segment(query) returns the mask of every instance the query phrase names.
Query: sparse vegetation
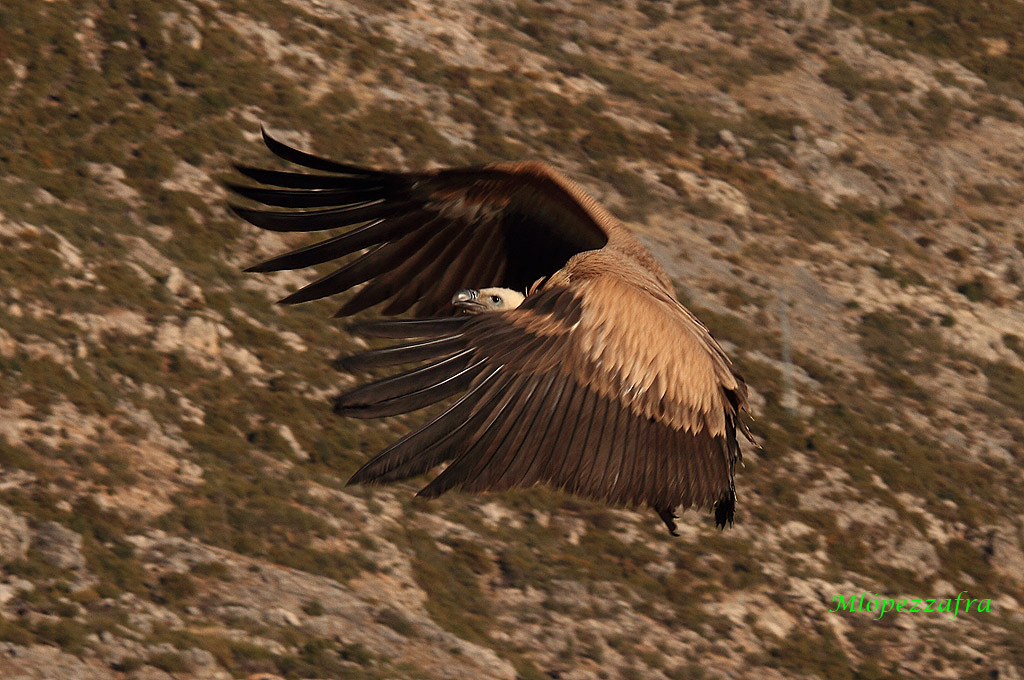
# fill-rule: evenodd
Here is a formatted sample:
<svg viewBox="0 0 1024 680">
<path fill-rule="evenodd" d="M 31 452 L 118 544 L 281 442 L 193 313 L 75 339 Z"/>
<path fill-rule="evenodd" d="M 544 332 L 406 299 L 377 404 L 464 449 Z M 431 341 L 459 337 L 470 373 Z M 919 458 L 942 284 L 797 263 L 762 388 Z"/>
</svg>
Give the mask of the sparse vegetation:
<svg viewBox="0 0 1024 680">
<path fill-rule="evenodd" d="M 889 80 L 882 78 L 864 76 L 860 70 L 856 69 L 838 58 L 830 58 L 820 77 L 825 83 L 842 91 L 847 99 L 853 100 L 860 94 L 868 91 L 893 93 L 894 92 L 910 92 L 913 88 L 912 84 L 905 79 Z"/>
<path fill-rule="evenodd" d="M 376 618 L 377 622 L 390 628 L 401 635 L 408 637 L 413 637 L 417 635 L 417 628 L 406 616 L 397 610 L 389 608 L 385 608 L 378 613 Z"/>
<path fill-rule="evenodd" d="M 14 646 L 45 645 L 116 673 L 203 674 L 210 663 L 236 677 L 427 678 L 479 671 L 471 644 L 493 651 L 523 679 L 554 676 L 568 666 L 599 677 L 713 678 L 716 671 L 691 659 L 716 658 L 790 675 L 880 680 L 910 675 L 987 676 L 1024 664 L 1021 623 L 1000 615 L 972 618 L 972 643 L 986 663 L 964 656 L 937 627 L 856 626 L 836 639 L 803 580 L 931 594 L 941 581 L 1023 601 L 1024 587 L 1006 565 L 1007 519 L 1021 514 L 1022 488 L 1013 472 L 1024 436 L 1024 343 L 1012 323 L 1021 315 L 1021 168 L 1010 145 L 1024 116 L 1021 4 L 837 0 L 827 18 L 785 8 L 702 3 L 515 3 L 430 11 L 406 0 L 354 0 L 308 8 L 275 0 L 256 3 L 116 0 L 98 5 L 11 0 L 0 6 L 0 139 L 0 332 L 0 501 L 14 516 L 0 639 Z M 631 222 L 692 296 L 681 298 L 723 344 L 751 388 L 751 428 L 763 448 L 748 446 L 738 478 L 740 531 L 718 533 L 701 512 L 683 515 L 684 538 L 669 538 L 650 512 L 629 514 L 543 488 L 421 502 L 406 483 L 385 490 L 344 486 L 353 469 L 419 421 L 408 416 L 370 424 L 334 417 L 328 399 L 352 379 L 328 367 L 356 341 L 329 320 L 335 301 L 282 309 L 271 305 L 297 279 L 244 276 L 237 269 L 301 238 L 260 235 L 225 212 L 218 181 L 235 181 L 229 162 L 272 163 L 252 139 L 260 122 L 305 147 L 348 161 L 407 169 L 540 157 L 565 170 Z M 882 558 L 910 535 L 936 550 L 938 567 L 913 571 Z M 794 628 L 783 640 L 763 630 L 757 613 L 766 596 L 787 612 Z M 706 193 L 682 182 L 687 173 L 715 179 Z M 65 541 L 39 539 L 47 522 L 57 522 Z M 748 609 L 742 618 L 715 608 L 723 601 Z M 789 306 L 785 333 L 777 302 L 784 294 Z"/>
<path fill-rule="evenodd" d="M 954 59 L 987 81 L 990 87 L 1018 97 L 1024 89 L 1024 77 L 1019 67 L 1024 54 L 1015 42 L 1008 42 L 1005 48 L 992 55 L 992 44 L 1013 36 L 1024 18 L 1024 11 L 1017 3 L 1007 0 L 985 6 L 957 7 L 956 21 L 949 21 L 950 13 L 954 8 L 947 0 L 927 0 L 915 8 L 908 0 L 899 0 L 881 7 L 865 0 L 840 0 L 835 7 L 860 17 L 869 26 L 887 33 L 897 40 L 904 49 L 938 57 Z"/>
<path fill-rule="evenodd" d="M 493 620 L 491 606 L 481 589 L 480 583 L 481 569 L 485 566 L 475 559 L 468 563 L 462 559 L 462 555 L 455 550 L 441 551 L 429 535 L 416 531 L 408 534 L 407 538 L 414 553 L 416 579 L 428 595 L 426 607 L 430 615 L 438 625 L 470 641 L 485 641 Z"/>
<path fill-rule="evenodd" d="M 994 298 L 993 286 L 988 277 L 982 274 L 980 274 L 969 280 L 957 284 L 956 291 L 972 302 L 990 301 Z"/>
</svg>

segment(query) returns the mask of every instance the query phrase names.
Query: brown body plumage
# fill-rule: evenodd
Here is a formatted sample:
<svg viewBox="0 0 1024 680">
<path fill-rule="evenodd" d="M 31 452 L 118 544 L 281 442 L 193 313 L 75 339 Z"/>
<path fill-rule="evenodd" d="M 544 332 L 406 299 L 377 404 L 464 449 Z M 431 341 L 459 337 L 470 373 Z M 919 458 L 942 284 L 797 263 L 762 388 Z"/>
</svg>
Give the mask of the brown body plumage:
<svg viewBox="0 0 1024 680">
<path fill-rule="evenodd" d="M 337 399 L 337 412 L 365 419 L 407 412 L 459 395 L 443 413 L 376 456 L 353 475 L 352 482 L 387 482 L 420 474 L 445 461 L 453 462 L 419 493 L 434 497 L 452 488 L 476 491 L 547 484 L 612 504 L 653 507 L 674 532 L 674 508 L 713 507 L 719 526 L 732 521 L 735 502 L 733 474 L 741 455 L 736 437 L 747 388 L 707 329 L 674 298 L 670 279 L 648 250 L 612 215 L 575 184 L 543 163 L 510 163 L 418 173 L 381 172 L 337 163 L 286 147 L 264 134 L 266 143 L 278 156 L 320 173 L 296 173 L 237 167 L 246 177 L 273 188 L 231 185 L 236 194 L 289 211 L 234 210 L 254 225 L 279 231 L 311 231 L 353 226 L 342 234 L 249 268 L 252 272 L 300 268 L 359 253 L 333 272 L 282 300 L 287 303 L 317 299 L 366 284 L 339 309 L 339 317 L 385 302 L 384 315 L 412 311 L 415 318 L 362 324 L 365 335 L 405 340 L 401 345 L 358 354 L 344 363 L 352 369 L 420 364 L 416 367 L 350 391 Z M 496 286 L 530 292 L 516 309 L 453 317 L 452 295 L 463 288 Z"/>
</svg>

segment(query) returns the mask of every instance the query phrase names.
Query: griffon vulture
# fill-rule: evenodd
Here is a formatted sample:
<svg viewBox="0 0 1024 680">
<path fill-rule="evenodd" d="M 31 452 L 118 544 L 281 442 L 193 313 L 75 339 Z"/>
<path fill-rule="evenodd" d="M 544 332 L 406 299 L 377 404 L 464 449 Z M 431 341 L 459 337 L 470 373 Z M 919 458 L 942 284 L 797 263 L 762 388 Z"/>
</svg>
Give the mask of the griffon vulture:
<svg viewBox="0 0 1024 680">
<path fill-rule="evenodd" d="M 281 303 L 305 302 L 359 288 L 335 314 L 343 317 L 382 303 L 385 316 L 411 311 L 412 318 L 366 322 L 357 327 L 366 336 L 399 340 L 402 344 L 361 353 L 343 362 L 350 369 L 405 367 L 394 375 L 349 391 L 337 399 L 336 412 L 358 418 L 390 417 L 450 399 L 445 411 L 378 454 L 355 473 L 349 483 L 383 483 L 417 476 L 444 462 L 452 462 L 418 494 L 433 498 L 455 487 L 474 492 L 544 484 L 610 504 L 652 507 L 675 534 L 675 508 L 712 508 L 719 527 L 732 522 L 735 504 L 734 469 L 741 457 L 736 431 L 749 435 L 740 420 L 747 386 L 705 326 L 675 299 L 669 275 L 624 225 L 576 184 L 542 162 L 517 162 L 409 173 L 374 170 L 336 162 L 291 148 L 264 132 L 264 142 L 274 154 L 308 171 L 296 172 L 236 166 L 240 173 L 261 186 L 229 184 L 234 193 L 277 210 L 232 207 L 239 216 L 258 227 L 280 232 L 345 230 L 323 240 L 251 267 L 246 271 L 263 272 L 302 268 L 347 257 L 334 271 L 286 297 Z M 499 291 L 491 302 L 486 289 Z"/>
</svg>

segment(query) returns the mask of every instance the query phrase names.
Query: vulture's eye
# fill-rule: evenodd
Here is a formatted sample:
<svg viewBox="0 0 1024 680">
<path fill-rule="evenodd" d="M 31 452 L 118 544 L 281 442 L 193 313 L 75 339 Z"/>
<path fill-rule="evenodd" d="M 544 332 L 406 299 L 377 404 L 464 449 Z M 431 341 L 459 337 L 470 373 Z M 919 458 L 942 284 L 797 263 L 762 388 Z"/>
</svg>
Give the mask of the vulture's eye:
<svg viewBox="0 0 1024 680">
<path fill-rule="evenodd" d="M 491 295 L 490 298 L 490 302 L 494 304 L 498 304 L 502 301 L 500 297 L 495 295 Z"/>
</svg>

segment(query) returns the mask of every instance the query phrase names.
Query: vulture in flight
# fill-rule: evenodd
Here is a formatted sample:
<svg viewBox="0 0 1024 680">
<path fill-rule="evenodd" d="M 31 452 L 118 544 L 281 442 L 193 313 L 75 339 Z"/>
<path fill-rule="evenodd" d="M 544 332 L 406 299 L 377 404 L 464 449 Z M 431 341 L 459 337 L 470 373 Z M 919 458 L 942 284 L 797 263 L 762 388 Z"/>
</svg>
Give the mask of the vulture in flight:
<svg viewBox="0 0 1024 680">
<path fill-rule="evenodd" d="M 613 505 L 652 507 L 675 535 L 675 509 L 709 508 L 720 528 L 732 523 L 735 505 L 734 469 L 741 456 L 736 431 L 751 437 L 740 420 L 747 386 L 705 326 L 675 299 L 669 275 L 628 229 L 575 183 L 541 162 L 515 162 L 407 173 L 377 170 L 339 163 L 289 147 L 263 131 L 265 144 L 275 155 L 304 169 L 299 172 L 235 166 L 251 183 L 227 185 L 237 194 L 272 210 L 231 206 L 243 220 L 276 232 L 344 231 L 251 267 L 246 271 L 271 272 L 339 261 L 335 270 L 282 299 L 282 303 L 302 303 L 355 289 L 335 315 L 344 317 L 380 304 L 384 315 L 410 313 L 405 318 L 370 321 L 355 326 L 363 335 L 399 342 L 347 358 L 342 365 L 351 370 L 390 368 L 395 374 L 343 393 L 335 403 L 338 414 L 377 419 L 447 402 L 440 414 L 378 454 L 354 474 L 349 483 L 382 483 L 409 478 L 450 462 L 418 495 L 432 498 L 454 488 L 475 492 L 543 484 Z"/>
</svg>

